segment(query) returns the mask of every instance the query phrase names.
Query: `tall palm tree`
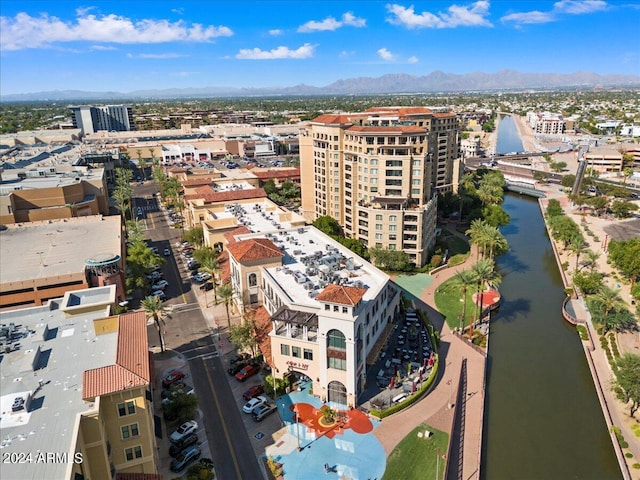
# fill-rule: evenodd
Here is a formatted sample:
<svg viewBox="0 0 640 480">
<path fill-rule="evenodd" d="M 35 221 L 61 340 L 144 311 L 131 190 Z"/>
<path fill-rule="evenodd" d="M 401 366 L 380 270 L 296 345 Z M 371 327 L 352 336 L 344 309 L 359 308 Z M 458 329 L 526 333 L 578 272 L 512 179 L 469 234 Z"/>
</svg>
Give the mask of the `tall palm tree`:
<svg viewBox="0 0 640 480">
<path fill-rule="evenodd" d="M 477 318 L 479 321 L 482 314 L 483 297 L 485 286 L 488 284 L 496 286 L 500 283 L 501 277 L 495 270 L 495 265 L 492 259 L 480 259 L 472 266 L 472 270 L 476 276 L 477 284 L 477 294 L 479 295 L 478 310 Z"/>
<path fill-rule="evenodd" d="M 569 245 L 569 251 L 576 255 L 576 261 L 575 270 L 578 270 L 580 256 L 585 250 L 585 242 L 582 236 L 578 235 L 573 239 Z"/>
<path fill-rule="evenodd" d="M 497 227 L 491 225 L 487 225 L 484 230 L 485 248 L 488 248 L 488 258 L 493 259 L 494 255 L 499 254 L 505 252 L 508 248 L 508 244 L 506 239 Z"/>
<path fill-rule="evenodd" d="M 454 286 L 462 289 L 463 308 L 460 320 L 460 329 L 462 333 L 464 325 L 464 321 L 466 316 L 467 298 L 467 294 L 468 288 L 476 284 L 477 280 L 476 276 L 475 271 L 468 269 L 456 272 L 452 279 L 452 283 Z"/>
<path fill-rule="evenodd" d="M 231 283 L 227 282 L 220 286 L 217 293 L 219 299 L 218 303 L 221 303 L 225 305 L 227 316 L 228 322 L 228 326 L 230 329 L 230 312 L 229 308 L 233 301 L 234 292 L 233 291 L 233 287 Z"/>
<path fill-rule="evenodd" d="M 166 323 L 165 319 L 170 317 L 167 312 L 166 308 L 159 297 L 149 296 L 142 300 L 141 305 L 150 318 L 152 317 L 157 328 L 160 341 L 161 352 L 165 352 L 165 345 L 162 330 L 162 326 L 167 324 Z"/>
<path fill-rule="evenodd" d="M 211 275 L 211 281 L 213 286 L 214 292 L 214 296 L 216 302 L 217 300 L 217 284 L 218 276 L 220 272 L 220 267 L 216 259 L 212 257 L 205 257 L 198 272 L 206 273 Z M 206 296 L 206 289 L 205 292 L 205 302 L 208 307 L 208 302 Z"/>
<path fill-rule="evenodd" d="M 470 243 L 476 245 L 481 256 L 484 256 L 486 248 L 487 232 L 489 225 L 488 223 L 481 219 L 476 219 L 471 222 L 470 228 L 464 233 L 470 237 Z"/>
</svg>

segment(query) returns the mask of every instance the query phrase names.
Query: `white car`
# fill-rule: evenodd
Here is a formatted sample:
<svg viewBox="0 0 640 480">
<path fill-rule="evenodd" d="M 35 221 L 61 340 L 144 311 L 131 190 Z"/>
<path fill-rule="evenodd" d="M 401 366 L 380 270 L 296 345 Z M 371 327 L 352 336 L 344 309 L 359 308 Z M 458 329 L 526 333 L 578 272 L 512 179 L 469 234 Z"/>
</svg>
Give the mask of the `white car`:
<svg viewBox="0 0 640 480">
<path fill-rule="evenodd" d="M 161 280 L 151 286 L 152 290 L 163 290 L 168 286 L 168 282 L 165 280 Z"/>
<path fill-rule="evenodd" d="M 207 280 L 211 279 L 211 274 L 207 273 L 198 273 L 193 277 L 195 281 L 199 282 L 203 282 Z"/>
<path fill-rule="evenodd" d="M 268 402 L 268 400 L 265 396 L 261 395 L 259 396 L 251 399 L 244 405 L 242 409 L 244 413 L 246 413 L 250 414 L 255 408 Z"/>
<path fill-rule="evenodd" d="M 183 438 L 190 434 L 195 432 L 198 428 L 198 423 L 194 420 L 192 420 L 184 423 L 173 432 L 170 436 L 170 441 L 174 443 L 179 442 Z"/>
<path fill-rule="evenodd" d="M 164 252 L 164 256 L 170 256 L 171 254 L 171 250 L 169 248 L 165 248 L 163 254 Z"/>
</svg>

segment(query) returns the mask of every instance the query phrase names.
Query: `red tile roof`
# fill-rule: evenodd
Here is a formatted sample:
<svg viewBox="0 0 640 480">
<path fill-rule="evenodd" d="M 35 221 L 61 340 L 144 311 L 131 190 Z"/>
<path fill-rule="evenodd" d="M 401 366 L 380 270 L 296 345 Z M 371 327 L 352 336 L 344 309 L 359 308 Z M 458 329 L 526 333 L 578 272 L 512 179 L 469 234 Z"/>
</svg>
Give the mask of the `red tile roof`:
<svg viewBox="0 0 640 480">
<path fill-rule="evenodd" d="M 202 187 L 197 189 L 196 188 L 196 193 L 184 196 L 185 200 L 203 199 L 207 203 L 228 202 L 238 200 L 257 198 L 265 198 L 267 195 L 263 188 L 219 192 L 215 192 L 209 187 Z"/>
<path fill-rule="evenodd" d="M 269 333 L 272 329 L 271 317 L 267 310 L 262 306 L 256 309 L 253 315 L 256 340 L 265 360 L 270 366 L 274 366 L 272 357 L 271 346 L 271 342 L 269 337 Z"/>
<path fill-rule="evenodd" d="M 288 169 L 278 170 L 256 171 L 252 172 L 257 178 L 264 179 L 278 178 L 293 177 L 300 177 L 300 168 L 286 168 Z"/>
<path fill-rule="evenodd" d="M 188 187 L 200 185 L 209 185 L 215 182 L 215 179 L 211 178 L 202 178 L 198 179 L 195 179 L 187 180 L 183 182 L 182 183 L 183 186 Z"/>
<path fill-rule="evenodd" d="M 82 399 L 87 400 L 106 394 L 146 385 L 150 383 L 151 379 L 148 352 L 148 347 L 146 319 L 146 315 L 144 311 L 121 314 L 118 319 L 116 358 L 115 364 L 99 368 L 84 371 L 82 383 L 83 388 Z"/>
<path fill-rule="evenodd" d="M 255 260 L 273 258 L 279 258 L 283 256 L 283 254 L 280 250 L 271 240 L 264 238 L 255 238 L 232 243 L 227 246 L 227 250 L 238 262 L 250 262 Z"/>
<path fill-rule="evenodd" d="M 237 235 L 245 234 L 247 233 L 251 233 L 251 230 L 247 227 L 243 225 L 239 227 L 224 234 L 223 233 L 223 237 L 227 240 L 227 243 L 233 243 L 236 241 L 234 237 Z"/>
<path fill-rule="evenodd" d="M 426 132 L 426 128 L 415 126 L 379 126 L 369 125 L 367 126 L 352 126 L 347 129 L 347 131 L 364 132 L 368 132 L 372 133 L 377 132 L 382 132 L 387 133 L 391 132 L 412 133 L 422 133 Z M 401 147 L 404 145 L 393 145 Z"/>
<path fill-rule="evenodd" d="M 316 300 L 331 303 L 354 306 L 360 301 L 368 289 L 362 288 L 331 284 L 324 288 L 320 294 L 316 298 Z"/>
<path fill-rule="evenodd" d="M 346 115 L 337 115 L 325 114 L 319 116 L 312 120 L 313 123 L 336 124 L 348 124 L 352 123 L 350 119 L 350 116 Z"/>
<path fill-rule="evenodd" d="M 179 167 L 173 167 L 169 169 L 168 172 L 173 173 L 181 173 L 186 172 L 186 169 Z"/>
</svg>

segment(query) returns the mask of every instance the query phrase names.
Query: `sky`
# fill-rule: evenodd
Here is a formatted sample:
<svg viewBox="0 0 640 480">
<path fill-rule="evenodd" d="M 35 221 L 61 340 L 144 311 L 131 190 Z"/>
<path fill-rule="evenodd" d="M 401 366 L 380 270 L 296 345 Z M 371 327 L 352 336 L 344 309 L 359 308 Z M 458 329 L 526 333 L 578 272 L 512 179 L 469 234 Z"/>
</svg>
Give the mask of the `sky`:
<svg viewBox="0 0 640 480">
<path fill-rule="evenodd" d="M 535 73 L 570 73 L 584 70 L 601 74 L 640 74 L 640 0 L 575 0 L 539 1 L 476 0 L 384 1 L 242 1 L 77 1 L 0 0 L 0 91 L 2 95 L 57 90 L 110 91 L 129 92 L 137 90 L 217 86 L 234 87 L 285 87 L 301 84 L 324 86 L 340 79 L 400 73 L 425 76 L 434 71 L 461 74 L 479 71 L 491 73 L 506 69 Z"/>
</svg>

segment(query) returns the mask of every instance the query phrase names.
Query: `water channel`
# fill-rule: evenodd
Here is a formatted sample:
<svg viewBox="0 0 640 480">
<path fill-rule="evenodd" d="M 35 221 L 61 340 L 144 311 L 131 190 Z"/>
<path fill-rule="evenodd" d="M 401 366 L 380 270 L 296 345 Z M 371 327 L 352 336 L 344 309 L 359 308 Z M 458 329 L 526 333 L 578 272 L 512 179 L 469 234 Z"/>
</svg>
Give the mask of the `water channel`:
<svg viewBox="0 0 640 480">
<path fill-rule="evenodd" d="M 504 207 L 511 217 L 511 223 L 502 229 L 511 250 L 496 261 L 504 280 L 500 287 L 504 302 L 492 323 L 490 337 L 481 478 L 488 480 L 517 479 L 617 479 L 621 476 L 580 341 L 573 327 L 567 324 L 561 316 L 561 306 L 564 295 L 562 283 L 537 201 L 509 193 L 505 199 Z M 497 153 L 521 151 L 522 147 L 512 117 L 505 117 L 500 123 Z"/>
</svg>

